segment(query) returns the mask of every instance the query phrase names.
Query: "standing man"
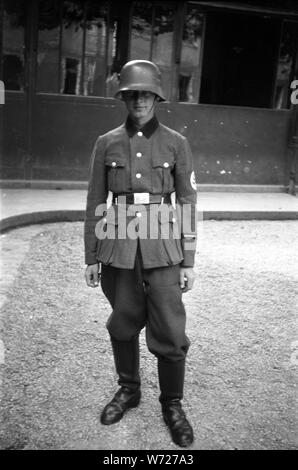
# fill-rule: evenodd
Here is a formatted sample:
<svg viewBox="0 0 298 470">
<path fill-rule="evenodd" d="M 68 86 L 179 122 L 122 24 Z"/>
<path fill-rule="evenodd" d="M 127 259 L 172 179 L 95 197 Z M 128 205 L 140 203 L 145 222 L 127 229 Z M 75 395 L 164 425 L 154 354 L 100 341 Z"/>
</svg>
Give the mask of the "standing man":
<svg viewBox="0 0 298 470">
<path fill-rule="evenodd" d="M 193 269 L 195 253 L 196 231 L 196 188 L 191 151 L 186 138 L 175 131 L 159 123 L 155 113 L 156 104 L 160 101 L 165 101 L 161 87 L 160 71 L 154 63 L 144 60 L 134 60 L 125 64 L 121 70 L 119 88 L 115 97 L 125 102 L 128 113 L 126 123 L 100 137 L 96 141 L 91 160 L 85 224 L 85 259 L 87 266 L 85 274 L 87 286 L 98 287 L 101 266 L 101 287 L 112 307 L 112 312 L 107 322 L 120 387 L 113 398 L 104 408 L 101 415 L 101 423 L 107 425 L 118 422 L 128 409 L 138 406 L 141 397 L 139 367 L 139 333 L 145 326 L 148 349 L 157 357 L 162 413 L 174 442 L 181 447 L 188 447 L 193 441 L 193 430 L 182 408 L 185 362 L 189 341 L 185 333 L 185 311 L 181 294 L 191 289 L 195 278 Z"/>
</svg>

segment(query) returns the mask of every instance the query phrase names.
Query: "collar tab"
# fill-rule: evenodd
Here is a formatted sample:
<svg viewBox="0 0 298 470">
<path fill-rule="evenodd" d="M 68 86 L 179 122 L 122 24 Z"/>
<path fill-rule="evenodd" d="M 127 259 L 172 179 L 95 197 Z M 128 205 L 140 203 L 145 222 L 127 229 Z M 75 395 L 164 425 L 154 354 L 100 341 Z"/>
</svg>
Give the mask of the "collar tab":
<svg viewBox="0 0 298 470">
<path fill-rule="evenodd" d="M 157 129 L 159 126 L 159 122 L 155 115 L 141 128 L 137 128 L 133 120 L 128 115 L 125 125 L 129 137 L 132 137 L 139 131 L 143 132 L 144 135 L 147 139 L 150 138 Z"/>
</svg>

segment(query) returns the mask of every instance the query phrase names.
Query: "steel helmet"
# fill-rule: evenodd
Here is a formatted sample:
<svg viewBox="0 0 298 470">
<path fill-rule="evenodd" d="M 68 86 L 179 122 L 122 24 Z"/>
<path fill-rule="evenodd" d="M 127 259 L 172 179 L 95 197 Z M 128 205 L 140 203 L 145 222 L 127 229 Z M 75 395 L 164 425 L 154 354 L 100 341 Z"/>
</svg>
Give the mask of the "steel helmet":
<svg viewBox="0 0 298 470">
<path fill-rule="evenodd" d="M 118 89 L 114 96 L 115 98 L 122 99 L 121 92 L 130 90 L 149 91 L 157 95 L 160 101 L 165 101 L 161 87 L 161 74 L 159 68 L 152 62 L 145 60 L 133 60 L 126 63 L 122 68 L 120 74 L 120 79 Z"/>
</svg>

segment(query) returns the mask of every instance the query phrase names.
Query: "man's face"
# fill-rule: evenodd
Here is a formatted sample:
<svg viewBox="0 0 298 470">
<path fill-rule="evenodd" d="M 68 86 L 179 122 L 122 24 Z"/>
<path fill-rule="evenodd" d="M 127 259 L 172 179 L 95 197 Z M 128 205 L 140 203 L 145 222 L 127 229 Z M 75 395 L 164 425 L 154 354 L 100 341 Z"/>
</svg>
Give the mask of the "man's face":
<svg viewBox="0 0 298 470">
<path fill-rule="evenodd" d="M 141 91 L 131 90 L 122 92 L 122 96 L 127 108 L 128 112 L 133 119 L 140 122 L 144 123 L 148 121 L 153 117 L 155 109 L 156 103 L 156 95 L 148 91 Z"/>
</svg>

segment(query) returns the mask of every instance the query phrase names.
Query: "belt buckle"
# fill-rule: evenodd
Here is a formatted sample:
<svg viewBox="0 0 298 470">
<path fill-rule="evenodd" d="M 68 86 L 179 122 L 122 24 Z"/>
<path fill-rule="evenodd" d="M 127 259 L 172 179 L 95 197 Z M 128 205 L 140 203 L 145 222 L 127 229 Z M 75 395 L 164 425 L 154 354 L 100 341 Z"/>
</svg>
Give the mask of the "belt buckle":
<svg viewBox="0 0 298 470">
<path fill-rule="evenodd" d="M 149 204 L 150 202 L 150 195 L 147 191 L 146 193 L 134 193 L 134 204 Z"/>
</svg>

